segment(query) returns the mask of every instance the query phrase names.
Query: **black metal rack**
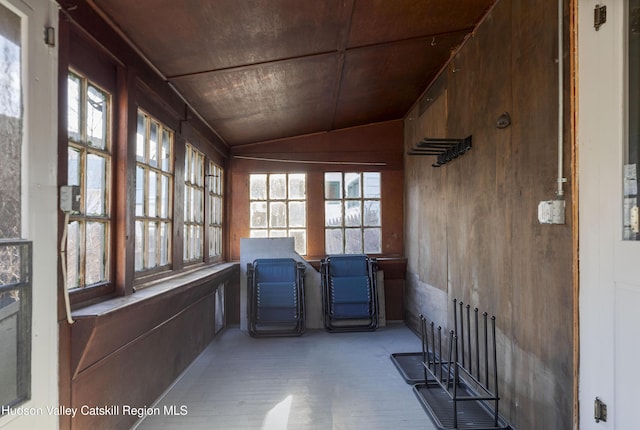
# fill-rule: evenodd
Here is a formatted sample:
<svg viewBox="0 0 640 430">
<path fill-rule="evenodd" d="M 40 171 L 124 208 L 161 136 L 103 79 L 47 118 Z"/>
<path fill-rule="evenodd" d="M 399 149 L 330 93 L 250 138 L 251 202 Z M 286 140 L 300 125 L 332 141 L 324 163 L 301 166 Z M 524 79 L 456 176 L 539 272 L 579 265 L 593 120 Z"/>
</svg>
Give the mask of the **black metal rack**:
<svg viewBox="0 0 640 430">
<path fill-rule="evenodd" d="M 408 151 L 408 155 L 416 155 L 437 156 L 436 161 L 431 165 L 434 167 L 439 167 L 462 155 L 470 150 L 472 146 L 472 135 L 465 138 L 424 138 Z"/>
<path fill-rule="evenodd" d="M 454 328 L 444 340 L 441 326 L 436 327 L 433 322 L 427 324 L 426 319 L 421 317 L 423 340 L 423 350 L 425 357 L 423 365 L 429 377 L 427 382 L 414 385 L 414 391 L 426 411 L 439 429 L 507 430 L 511 428 L 499 414 L 498 370 L 497 359 L 495 317 L 483 312 L 481 319 L 477 307 L 471 312 L 470 306 L 454 300 Z"/>
</svg>

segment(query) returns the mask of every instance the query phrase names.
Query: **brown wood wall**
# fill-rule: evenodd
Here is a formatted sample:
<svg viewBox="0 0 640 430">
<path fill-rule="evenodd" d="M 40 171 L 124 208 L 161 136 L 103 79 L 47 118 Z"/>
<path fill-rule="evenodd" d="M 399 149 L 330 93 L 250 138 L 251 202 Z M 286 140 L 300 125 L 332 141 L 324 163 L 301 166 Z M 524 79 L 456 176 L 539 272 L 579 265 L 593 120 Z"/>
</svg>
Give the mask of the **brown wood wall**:
<svg viewBox="0 0 640 430">
<path fill-rule="evenodd" d="M 85 407 L 93 408 L 108 405 L 128 405 L 134 408 L 148 407 L 157 399 L 202 351 L 214 337 L 215 305 L 215 293 L 218 288 L 225 288 L 225 296 L 233 296 L 238 287 L 238 266 L 236 265 L 204 281 L 187 284 L 148 299 L 138 300 L 104 314 L 89 315 L 77 318 L 73 326 L 61 326 L 61 336 L 70 342 L 70 352 L 61 365 L 68 380 L 60 383 L 69 386 L 68 398 L 61 399 L 61 404 L 79 409 Z M 60 428 L 81 429 L 107 429 L 130 428 L 139 418 L 125 413 L 121 409 L 119 414 L 78 414 L 75 418 L 61 417 Z"/>
<path fill-rule="evenodd" d="M 403 189 L 402 120 L 365 126 L 233 148 L 229 168 L 231 187 L 228 200 L 230 239 L 230 260 L 240 259 L 240 238 L 249 237 L 249 175 L 253 173 L 285 173 L 302 172 L 307 173 L 307 225 L 308 259 L 314 260 L 324 256 L 324 193 L 323 188 L 324 172 L 337 171 L 350 172 L 381 171 L 382 230 L 383 234 L 382 253 L 386 256 L 401 256 L 403 252 L 403 195 L 397 191 Z M 264 161 L 265 159 L 286 161 Z"/>
<path fill-rule="evenodd" d="M 382 212 L 382 250 L 380 268 L 384 271 L 387 320 L 404 320 L 404 296 L 405 260 L 403 256 L 403 195 L 401 191 L 404 185 L 402 147 L 403 122 L 399 120 L 287 139 L 266 142 L 233 148 L 228 170 L 229 178 L 227 206 L 229 223 L 230 260 L 240 260 L 240 239 L 249 237 L 249 175 L 253 173 L 282 173 L 305 172 L 307 176 L 307 259 L 313 263 L 325 256 L 324 238 L 324 172 L 331 171 L 357 172 L 362 171 L 380 171 L 382 186 L 381 196 Z M 264 159 L 284 161 L 264 161 Z"/>
<path fill-rule="evenodd" d="M 433 157 L 405 156 L 405 247 L 408 259 L 407 278 L 407 320 L 415 327 L 420 312 L 450 327 L 452 321 L 451 300 L 455 298 L 496 316 L 499 346 L 501 412 L 517 429 L 572 428 L 573 353 L 572 232 L 570 209 L 573 201 L 569 186 L 565 186 L 568 222 L 564 225 L 541 225 L 537 220 L 538 201 L 555 199 L 557 169 L 557 2 L 553 0 L 519 1 L 501 0 L 454 58 L 442 76 L 443 86 L 426 93 L 405 118 L 405 150 L 424 137 L 473 137 L 473 150 L 440 168 L 432 168 Z M 512 126 L 498 130 L 495 122 L 503 112 L 510 112 Z M 565 177 L 570 175 L 570 144 L 564 143 Z"/>
</svg>

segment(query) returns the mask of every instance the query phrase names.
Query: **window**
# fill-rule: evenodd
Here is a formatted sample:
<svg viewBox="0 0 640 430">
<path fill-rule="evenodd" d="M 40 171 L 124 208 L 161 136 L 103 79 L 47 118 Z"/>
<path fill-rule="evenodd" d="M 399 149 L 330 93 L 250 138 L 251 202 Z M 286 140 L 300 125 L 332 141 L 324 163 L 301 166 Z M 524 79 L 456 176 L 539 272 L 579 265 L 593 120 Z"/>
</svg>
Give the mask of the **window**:
<svg viewBox="0 0 640 430">
<path fill-rule="evenodd" d="M 0 416 L 6 414 L 9 406 L 15 406 L 30 398 L 31 382 L 31 330 L 32 316 L 31 297 L 32 285 L 31 281 L 32 255 L 31 243 L 20 239 L 22 232 L 22 176 L 23 108 L 22 63 L 23 47 L 21 41 L 21 18 L 0 3 L 0 88 L 0 162 Z"/>
<path fill-rule="evenodd" d="M 327 254 L 334 254 L 381 253 L 381 185 L 379 172 L 352 173 L 334 172 L 326 172 L 324 181 L 325 203 L 325 250 Z"/>
<path fill-rule="evenodd" d="M 184 260 L 188 262 L 203 261 L 204 214 L 204 155 L 189 144 L 186 143 L 185 160 L 184 217 Z"/>
<path fill-rule="evenodd" d="M 142 272 L 157 268 L 161 268 L 169 266 L 171 262 L 171 250 L 172 218 L 171 213 L 173 194 L 173 132 L 143 111 L 139 111 L 137 121 L 135 211 L 135 272 Z"/>
<path fill-rule="evenodd" d="M 302 255 L 306 255 L 306 174 L 250 174 L 250 237 L 293 237 L 295 241 L 295 251 Z"/>
<path fill-rule="evenodd" d="M 111 180 L 110 123 L 110 95 L 80 75 L 70 71 L 67 81 L 68 87 L 67 109 L 68 131 L 68 161 L 67 184 L 79 187 L 80 205 L 78 210 L 69 214 L 67 238 L 67 288 L 74 289 L 106 282 L 109 278 L 110 184 Z"/>
<path fill-rule="evenodd" d="M 209 211 L 209 256 L 212 258 L 220 258 L 222 255 L 222 231 L 223 209 L 223 169 L 214 163 L 209 161 L 209 190 L 208 199 Z"/>
<path fill-rule="evenodd" d="M 627 84 L 628 102 L 628 139 L 626 151 L 626 161 L 623 172 L 623 194 L 623 240 L 640 240 L 640 212 L 638 199 L 639 195 L 638 188 L 639 183 L 638 166 L 640 162 L 640 80 L 636 79 L 640 71 L 640 0 L 630 0 L 628 6 L 629 26 L 628 24 L 627 44 L 628 80 Z"/>
</svg>

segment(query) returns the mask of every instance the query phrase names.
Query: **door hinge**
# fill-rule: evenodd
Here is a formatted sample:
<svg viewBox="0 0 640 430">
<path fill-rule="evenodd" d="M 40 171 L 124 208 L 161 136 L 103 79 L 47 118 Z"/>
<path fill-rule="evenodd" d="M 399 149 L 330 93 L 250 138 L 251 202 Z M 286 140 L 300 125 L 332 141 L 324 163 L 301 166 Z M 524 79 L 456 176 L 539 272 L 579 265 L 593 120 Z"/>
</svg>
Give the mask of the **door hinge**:
<svg viewBox="0 0 640 430">
<path fill-rule="evenodd" d="M 596 31 L 598 31 L 601 25 L 605 23 L 606 21 L 606 5 L 600 5 L 596 4 L 594 10 L 594 27 Z"/>
<path fill-rule="evenodd" d="M 55 47 L 55 28 L 50 26 L 46 26 L 44 32 L 44 38 L 45 44 L 51 47 Z"/>
<path fill-rule="evenodd" d="M 606 422 L 607 420 L 607 405 L 601 401 L 597 396 L 594 403 L 594 417 L 597 424 L 601 421 Z"/>
</svg>

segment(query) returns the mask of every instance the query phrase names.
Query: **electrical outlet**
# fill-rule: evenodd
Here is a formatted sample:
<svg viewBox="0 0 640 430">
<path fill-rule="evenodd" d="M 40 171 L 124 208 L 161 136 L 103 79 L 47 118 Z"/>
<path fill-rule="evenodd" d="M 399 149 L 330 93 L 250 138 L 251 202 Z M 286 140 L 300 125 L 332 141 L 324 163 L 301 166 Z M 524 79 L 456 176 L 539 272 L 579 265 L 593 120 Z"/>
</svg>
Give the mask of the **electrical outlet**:
<svg viewBox="0 0 640 430">
<path fill-rule="evenodd" d="M 565 200 L 551 200 L 549 201 L 541 201 L 538 206 L 538 219 L 541 224 L 565 224 Z"/>
</svg>

